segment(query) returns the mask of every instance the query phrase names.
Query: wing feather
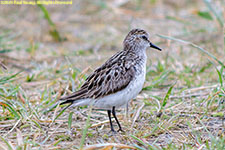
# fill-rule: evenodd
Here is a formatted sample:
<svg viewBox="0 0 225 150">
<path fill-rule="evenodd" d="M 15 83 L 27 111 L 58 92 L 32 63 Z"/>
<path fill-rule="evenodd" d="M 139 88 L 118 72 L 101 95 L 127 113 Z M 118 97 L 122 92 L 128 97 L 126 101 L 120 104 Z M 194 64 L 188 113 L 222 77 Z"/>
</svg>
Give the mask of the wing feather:
<svg viewBox="0 0 225 150">
<path fill-rule="evenodd" d="M 133 58 L 129 56 L 127 56 L 127 51 L 120 51 L 113 56 L 100 67 L 95 70 L 92 74 L 90 74 L 81 87 L 80 90 L 77 91 L 68 96 L 62 98 L 59 100 L 65 100 L 63 104 L 67 103 L 71 103 L 76 100 L 89 98 L 93 99 L 97 99 L 113 93 L 115 93 L 127 87 L 132 79 L 133 79 L 135 70 L 135 65 L 133 64 L 133 60 L 125 58 Z"/>
</svg>

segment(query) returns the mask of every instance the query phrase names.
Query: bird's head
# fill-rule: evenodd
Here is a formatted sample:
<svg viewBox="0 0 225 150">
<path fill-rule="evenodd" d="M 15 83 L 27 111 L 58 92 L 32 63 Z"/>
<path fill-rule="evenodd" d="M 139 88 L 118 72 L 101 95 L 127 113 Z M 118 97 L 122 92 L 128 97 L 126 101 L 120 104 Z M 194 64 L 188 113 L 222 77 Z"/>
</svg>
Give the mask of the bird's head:
<svg viewBox="0 0 225 150">
<path fill-rule="evenodd" d="M 149 34 L 144 30 L 140 29 L 134 29 L 130 31 L 124 40 L 123 45 L 124 43 L 124 50 L 146 50 L 146 48 L 151 47 L 153 48 L 161 51 L 161 48 L 157 47 L 157 46 L 150 42 L 149 38 Z"/>
</svg>

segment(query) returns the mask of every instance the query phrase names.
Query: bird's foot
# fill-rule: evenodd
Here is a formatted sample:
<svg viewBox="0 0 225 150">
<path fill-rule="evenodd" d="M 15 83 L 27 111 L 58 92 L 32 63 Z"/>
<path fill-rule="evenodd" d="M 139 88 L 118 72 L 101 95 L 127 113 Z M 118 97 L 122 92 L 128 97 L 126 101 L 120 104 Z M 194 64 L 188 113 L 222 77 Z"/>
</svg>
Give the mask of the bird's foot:
<svg viewBox="0 0 225 150">
<path fill-rule="evenodd" d="M 120 128 L 116 131 L 119 132 L 123 132 L 124 134 L 125 131 L 121 129 L 123 128 Z"/>
<path fill-rule="evenodd" d="M 109 132 L 111 136 L 116 135 L 118 133 L 114 130 L 110 130 L 110 132 Z"/>
</svg>

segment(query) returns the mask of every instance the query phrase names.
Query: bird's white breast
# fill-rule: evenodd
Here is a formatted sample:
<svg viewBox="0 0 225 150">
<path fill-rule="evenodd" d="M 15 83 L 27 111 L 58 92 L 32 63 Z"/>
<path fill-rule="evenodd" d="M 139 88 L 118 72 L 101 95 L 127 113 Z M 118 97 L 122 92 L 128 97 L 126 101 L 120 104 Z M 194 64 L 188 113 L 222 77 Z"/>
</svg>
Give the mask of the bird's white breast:
<svg viewBox="0 0 225 150">
<path fill-rule="evenodd" d="M 124 106 L 128 101 L 136 97 L 142 89 L 145 79 L 145 74 L 144 72 L 142 73 L 131 81 L 129 85 L 124 89 L 113 94 L 111 94 L 102 98 L 94 100 L 95 102 L 93 104 L 94 107 L 104 109 L 112 109 L 113 106 L 118 107 Z"/>
<path fill-rule="evenodd" d="M 111 94 L 102 98 L 94 100 L 96 102 L 93 102 L 93 106 L 98 108 L 105 109 L 112 109 L 113 106 L 118 107 L 124 106 L 124 105 L 128 103 L 128 101 L 136 97 L 142 89 L 144 84 L 146 71 L 146 60 L 143 60 L 143 62 L 139 68 L 139 73 L 136 74 L 134 78 L 129 84 L 126 88 L 113 94 Z"/>
</svg>

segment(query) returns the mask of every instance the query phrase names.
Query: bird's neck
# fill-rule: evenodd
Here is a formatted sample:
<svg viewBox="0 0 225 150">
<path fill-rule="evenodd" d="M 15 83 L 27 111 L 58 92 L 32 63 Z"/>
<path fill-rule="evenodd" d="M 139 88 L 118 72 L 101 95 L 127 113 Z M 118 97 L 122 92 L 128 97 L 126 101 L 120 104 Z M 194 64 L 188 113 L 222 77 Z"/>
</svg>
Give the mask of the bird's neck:
<svg viewBox="0 0 225 150">
<path fill-rule="evenodd" d="M 136 55 L 137 56 L 143 57 L 146 58 L 146 49 L 148 48 L 144 47 L 142 47 L 138 46 L 140 47 L 135 46 L 131 46 L 127 45 L 124 47 L 124 51 L 127 51 Z"/>
</svg>

